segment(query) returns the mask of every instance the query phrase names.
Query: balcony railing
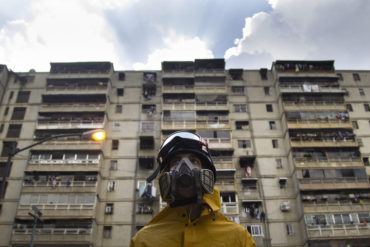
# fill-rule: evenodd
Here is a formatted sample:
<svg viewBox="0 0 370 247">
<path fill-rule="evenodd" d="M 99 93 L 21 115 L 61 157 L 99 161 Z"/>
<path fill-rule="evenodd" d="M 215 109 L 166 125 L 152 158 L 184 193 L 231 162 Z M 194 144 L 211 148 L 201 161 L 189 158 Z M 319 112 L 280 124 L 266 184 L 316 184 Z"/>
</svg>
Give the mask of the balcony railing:
<svg viewBox="0 0 370 247">
<path fill-rule="evenodd" d="M 34 165 L 59 165 L 63 166 L 78 165 L 95 165 L 99 164 L 99 160 L 97 159 L 81 159 L 71 160 L 55 159 L 51 160 L 43 159 L 31 160 L 33 159 L 29 160 L 29 164 Z"/>
<path fill-rule="evenodd" d="M 59 181 L 55 184 L 52 184 L 54 183 L 49 181 L 47 182 L 37 182 L 33 181 L 32 183 L 28 183 L 27 181 L 23 183 L 23 186 L 30 187 L 72 187 L 96 187 L 97 185 L 97 181 L 73 181 L 69 182 L 65 181 Z"/>
<path fill-rule="evenodd" d="M 295 101 L 285 101 L 283 102 L 285 110 L 292 110 L 301 109 L 303 108 L 307 110 L 325 109 L 326 110 L 336 110 L 345 111 L 346 109 L 343 101 L 307 101 L 303 102 Z"/>
<path fill-rule="evenodd" d="M 165 93 L 177 92 L 188 93 L 194 92 L 194 86 L 187 86 L 184 85 L 180 86 L 163 86 L 162 88 L 162 92 Z"/>
<path fill-rule="evenodd" d="M 332 158 L 324 157 L 301 157 L 299 158 L 297 157 L 293 159 L 296 162 L 356 162 L 361 161 L 361 158 L 359 157 L 337 157 L 339 158 L 331 157 Z"/>
<path fill-rule="evenodd" d="M 227 109 L 229 106 L 227 102 L 197 102 L 196 104 L 196 108 L 200 110 L 203 109 Z"/>
<path fill-rule="evenodd" d="M 370 234 L 370 225 L 368 224 L 352 224 L 346 225 L 342 224 L 344 225 L 329 225 L 325 226 L 321 225 L 307 225 L 307 227 L 308 237 L 313 239 L 328 238 L 336 238 L 341 237 L 341 238 L 345 237 L 349 238 L 350 237 L 369 236 Z"/>
<path fill-rule="evenodd" d="M 305 90 L 301 85 L 299 86 L 280 86 L 280 92 L 285 93 L 298 93 L 302 92 L 325 93 L 346 93 L 346 90 L 342 89 L 338 87 L 320 87 L 322 86 L 317 87 L 317 90 L 309 90 L 311 91 Z"/>
<path fill-rule="evenodd" d="M 225 214 L 239 214 L 239 212 L 238 203 L 236 202 L 232 202 L 230 203 L 222 203 L 221 208 L 221 212 Z"/>
<path fill-rule="evenodd" d="M 91 210 L 95 208 L 95 204 L 34 204 L 30 205 L 26 204 L 20 204 L 19 207 L 20 210 L 32 210 L 32 206 L 36 205 L 38 209 L 42 211 L 45 210 Z"/>
<path fill-rule="evenodd" d="M 87 235 L 92 234 L 92 229 L 86 228 L 36 228 L 35 230 L 35 234 L 44 235 Z M 32 234 L 32 229 L 30 228 L 26 228 L 24 229 L 14 229 L 13 232 L 15 234 Z"/>
<path fill-rule="evenodd" d="M 182 121 L 163 121 L 162 124 L 162 128 L 165 129 L 194 129 L 196 128 L 196 124 L 195 120 L 184 120 Z"/>
<path fill-rule="evenodd" d="M 87 85 L 85 86 L 47 86 L 46 90 L 49 91 L 88 91 L 86 90 L 93 91 L 98 91 L 107 90 L 108 86 L 108 85 L 101 86 L 93 85 Z"/>
<path fill-rule="evenodd" d="M 104 108 L 106 104 L 107 103 L 90 103 L 86 102 L 76 103 L 62 102 L 57 103 L 44 103 L 41 105 L 41 109 L 44 108 L 66 108 L 75 108 L 79 109 L 83 107 L 84 108 L 95 108 L 93 109 L 100 108 Z"/>
<path fill-rule="evenodd" d="M 202 138 L 206 140 L 209 146 L 209 148 L 228 148 L 232 148 L 231 138 Z"/>
<path fill-rule="evenodd" d="M 311 119 L 309 120 L 288 120 L 288 128 L 352 128 L 352 124 L 350 121 L 335 119 Z"/>
<path fill-rule="evenodd" d="M 319 213 L 340 212 L 369 212 L 370 210 L 370 201 L 368 201 L 362 200 L 365 202 L 359 203 L 360 202 L 355 203 L 349 200 L 345 201 L 341 201 L 339 200 L 336 202 L 319 202 L 321 201 L 315 202 L 303 202 L 304 213 L 308 214 L 313 213 Z"/>
<path fill-rule="evenodd" d="M 88 120 L 84 120 L 76 121 L 78 120 L 74 121 L 39 121 L 37 124 L 37 129 L 54 129 L 73 128 L 91 128 L 96 129 L 103 128 L 104 126 L 104 122 L 100 121 Z"/>
<path fill-rule="evenodd" d="M 340 177 L 338 178 L 303 178 L 299 179 L 300 185 L 299 184 L 300 189 L 305 190 L 323 190 L 328 189 L 332 190 L 337 189 L 355 189 L 355 188 L 359 189 L 366 188 L 366 189 L 370 188 L 370 186 L 369 182 L 367 178 L 347 177 Z"/>
<path fill-rule="evenodd" d="M 366 182 L 368 181 L 367 178 L 349 177 L 339 177 L 337 178 L 305 178 L 299 179 L 300 183 L 304 183 L 305 184 L 310 183 L 308 184 L 322 183 L 326 183 L 324 184 L 331 183 L 351 183 Z"/>
<path fill-rule="evenodd" d="M 318 157 L 303 157 L 299 158 L 294 158 L 294 162 L 296 167 L 305 168 L 316 168 L 322 167 L 326 168 L 331 167 L 352 167 L 350 168 L 357 167 L 363 167 L 363 161 L 358 157 L 340 157 L 336 158 Z"/>
<path fill-rule="evenodd" d="M 356 140 L 351 138 L 345 138 L 339 139 L 338 137 L 328 138 L 320 138 L 314 137 L 309 139 L 303 138 L 293 137 L 291 138 L 290 139 L 292 148 L 293 147 L 322 147 L 320 146 L 331 147 L 343 146 L 348 147 L 346 146 L 354 147 L 358 146 L 358 144 Z"/>
</svg>

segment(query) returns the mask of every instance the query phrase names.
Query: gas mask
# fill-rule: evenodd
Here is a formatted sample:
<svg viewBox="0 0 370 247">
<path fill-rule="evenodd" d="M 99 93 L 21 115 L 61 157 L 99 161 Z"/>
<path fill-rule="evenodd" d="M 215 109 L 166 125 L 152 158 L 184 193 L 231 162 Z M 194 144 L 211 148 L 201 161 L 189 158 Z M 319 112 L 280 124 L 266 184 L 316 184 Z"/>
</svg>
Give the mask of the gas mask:
<svg viewBox="0 0 370 247">
<path fill-rule="evenodd" d="M 163 200 L 170 203 L 170 206 L 174 207 L 191 203 L 201 203 L 203 194 L 206 193 L 212 194 L 215 181 L 214 180 L 214 175 L 212 171 L 208 169 L 201 169 L 194 166 L 189 159 L 183 158 L 174 169 L 164 173 L 160 176 L 159 181 L 160 192 Z"/>
</svg>

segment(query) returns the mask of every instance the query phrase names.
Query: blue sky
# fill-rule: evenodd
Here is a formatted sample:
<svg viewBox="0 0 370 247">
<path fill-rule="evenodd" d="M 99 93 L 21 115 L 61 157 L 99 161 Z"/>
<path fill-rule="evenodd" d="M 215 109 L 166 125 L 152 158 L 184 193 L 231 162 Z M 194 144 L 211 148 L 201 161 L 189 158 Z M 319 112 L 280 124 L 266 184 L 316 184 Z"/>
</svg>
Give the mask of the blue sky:
<svg viewBox="0 0 370 247">
<path fill-rule="evenodd" d="M 257 69 L 263 67 L 270 68 L 272 61 L 280 59 L 293 59 L 302 60 L 306 59 L 325 60 L 334 59 L 336 69 L 370 69 L 370 35 L 368 29 L 370 22 L 370 1 L 363 0 L 194 0 L 25 0 L 3 0 L 0 9 L 0 63 L 5 64 L 14 71 L 27 71 L 32 68 L 38 71 L 48 71 L 52 62 L 95 61 L 113 61 L 116 70 L 147 69 L 159 69 L 162 60 L 192 60 L 196 58 L 225 58 L 227 68 Z"/>
</svg>

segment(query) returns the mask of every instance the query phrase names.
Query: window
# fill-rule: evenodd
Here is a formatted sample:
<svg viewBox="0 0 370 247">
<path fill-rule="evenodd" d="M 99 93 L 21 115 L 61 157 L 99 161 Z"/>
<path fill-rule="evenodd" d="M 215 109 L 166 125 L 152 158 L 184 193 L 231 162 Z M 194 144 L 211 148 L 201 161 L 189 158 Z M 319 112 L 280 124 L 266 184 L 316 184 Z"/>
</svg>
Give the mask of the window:
<svg viewBox="0 0 370 247">
<path fill-rule="evenodd" d="M 343 75 L 341 73 L 337 73 L 337 76 L 339 80 L 343 81 Z"/>
<path fill-rule="evenodd" d="M 142 122 L 141 125 L 141 132 L 153 132 L 155 130 L 155 126 L 154 122 Z"/>
<path fill-rule="evenodd" d="M 241 148 L 245 148 L 243 149 L 248 148 L 252 147 L 251 146 L 251 144 L 250 140 L 238 140 L 238 147 Z"/>
<path fill-rule="evenodd" d="M 8 102 L 10 102 L 13 97 L 14 93 L 15 92 L 11 91 L 8 99 Z"/>
<path fill-rule="evenodd" d="M 124 96 L 124 89 L 122 88 L 117 88 L 117 96 Z"/>
<path fill-rule="evenodd" d="M 235 104 L 233 105 L 234 107 L 234 111 L 237 112 L 246 112 L 247 108 L 246 104 Z"/>
<path fill-rule="evenodd" d="M 286 187 L 287 179 L 288 178 L 282 177 L 280 178 L 279 179 L 279 185 L 281 189 L 285 188 Z"/>
<path fill-rule="evenodd" d="M 262 226 L 260 225 L 247 225 L 247 229 L 250 234 L 254 237 L 255 236 L 263 236 Z"/>
<path fill-rule="evenodd" d="M 9 111 L 9 107 L 6 107 L 4 112 L 4 116 L 7 116 Z"/>
<path fill-rule="evenodd" d="M 282 159 L 281 160 L 280 158 L 275 160 L 276 162 L 276 168 L 280 169 L 283 168 L 282 163 Z"/>
<path fill-rule="evenodd" d="M 120 123 L 114 123 L 113 126 L 113 131 L 116 132 L 120 131 Z"/>
<path fill-rule="evenodd" d="M 18 94 L 17 98 L 16 103 L 28 103 L 30 95 L 30 91 L 19 91 Z"/>
<path fill-rule="evenodd" d="M 112 140 L 112 150 L 118 150 L 119 146 L 119 140 Z"/>
<path fill-rule="evenodd" d="M 278 148 L 278 140 L 274 139 L 273 138 L 272 143 L 273 148 Z"/>
<path fill-rule="evenodd" d="M 363 146 L 363 142 L 361 138 L 357 138 L 357 142 L 359 146 Z"/>
<path fill-rule="evenodd" d="M 358 129 L 359 127 L 357 121 L 352 121 L 352 125 L 354 129 Z"/>
<path fill-rule="evenodd" d="M 286 224 L 287 235 L 294 235 L 294 231 L 293 226 L 292 224 Z"/>
<path fill-rule="evenodd" d="M 0 127 L 0 133 L 2 133 L 4 129 L 4 124 L 1 124 Z"/>
<path fill-rule="evenodd" d="M 232 89 L 232 93 L 235 94 L 244 94 L 244 87 L 242 86 L 232 86 L 231 89 Z"/>
<path fill-rule="evenodd" d="M 154 112 L 155 114 L 156 109 L 156 105 L 152 104 L 143 104 L 142 107 L 142 113 L 147 113 L 145 114 L 152 115 Z"/>
<path fill-rule="evenodd" d="M 112 236 L 112 226 L 104 226 L 103 229 L 103 238 L 111 238 Z"/>
<path fill-rule="evenodd" d="M 352 112 L 353 110 L 353 109 L 351 104 L 346 104 L 346 107 L 347 111 Z"/>
<path fill-rule="evenodd" d="M 269 129 L 272 130 L 276 129 L 276 122 L 274 121 L 269 121 Z"/>
<path fill-rule="evenodd" d="M 357 73 L 353 73 L 353 77 L 354 81 L 360 81 L 360 75 Z"/>
<path fill-rule="evenodd" d="M 22 130 L 22 125 L 10 124 L 9 127 L 6 138 L 18 138 L 20 136 L 21 128 Z"/>
<path fill-rule="evenodd" d="M 15 107 L 13 111 L 13 113 L 11 119 L 12 120 L 23 120 L 25 115 L 26 109 L 27 108 L 21 107 Z"/>
<path fill-rule="evenodd" d="M 270 104 L 266 104 L 266 111 L 269 112 L 273 112 L 273 106 Z"/>
<path fill-rule="evenodd" d="M 229 193 L 221 192 L 221 203 L 225 203 L 236 202 L 236 197 L 235 193 L 231 193 L 233 192 Z"/>
<path fill-rule="evenodd" d="M 111 192 L 115 191 L 115 181 L 108 181 L 107 188 L 107 192 Z"/>
<path fill-rule="evenodd" d="M 123 108 L 122 105 L 116 105 L 116 113 L 122 113 Z"/>
<path fill-rule="evenodd" d="M 363 88 L 359 88 L 359 90 L 358 88 L 360 96 L 365 96 L 365 93 Z"/>
<path fill-rule="evenodd" d="M 249 128 L 249 121 L 236 121 L 235 124 L 237 130 L 248 130 Z"/>
<path fill-rule="evenodd" d="M 364 165 L 366 166 L 370 166 L 369 159 L 369 157 L 364 157 L 363 160 Z"/>
<path fill-rule="evenodd" d="M 126 80 L 125 79 L 125 73 L 123 72 L 119 72 L 118 77 L 120 81 Z"/>
<path fill-rule="evenodd" d="M 110 170 L 117 170 L 118 161 L 116 160 L 111 160 L 110 163 Z"/>
<path fill-rule="evenodd" d="M 269 96 L 270 94 L 270 87 L 264 87 L 264 92 L 265 96 Z"/>
<path fill-rule="evenodd" d="M 105 213 L 106 215 L 110 215 L 113 214 L 113 203 L 107 203 L 105 209 Z"/>
<path fill-rule="evenodd" d="M 367 113 L 368 112 L 370 111 L 370 107 L 369 104 L 364 104 L 364 109 Z"/>
</svg>

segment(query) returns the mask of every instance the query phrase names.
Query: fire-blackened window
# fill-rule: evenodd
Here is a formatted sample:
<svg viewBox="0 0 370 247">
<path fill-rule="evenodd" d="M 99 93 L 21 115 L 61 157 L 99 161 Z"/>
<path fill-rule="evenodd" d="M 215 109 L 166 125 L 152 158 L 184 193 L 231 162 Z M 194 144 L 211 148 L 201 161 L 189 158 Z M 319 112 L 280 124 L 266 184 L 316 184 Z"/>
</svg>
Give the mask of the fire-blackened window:
<svg viewBox="0 0 370 247">
<path fill-rule="evenodd" d="M 28 103 L 30 95 L 30 91 L 19 91 L 18 94 L 17 98 L 16 103 Z"/>
</svg>

